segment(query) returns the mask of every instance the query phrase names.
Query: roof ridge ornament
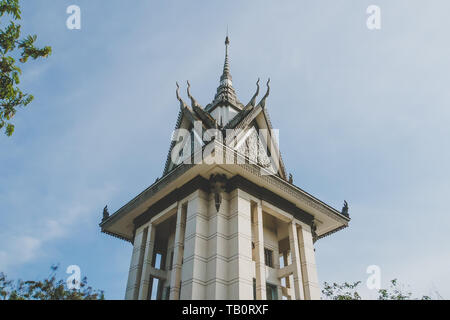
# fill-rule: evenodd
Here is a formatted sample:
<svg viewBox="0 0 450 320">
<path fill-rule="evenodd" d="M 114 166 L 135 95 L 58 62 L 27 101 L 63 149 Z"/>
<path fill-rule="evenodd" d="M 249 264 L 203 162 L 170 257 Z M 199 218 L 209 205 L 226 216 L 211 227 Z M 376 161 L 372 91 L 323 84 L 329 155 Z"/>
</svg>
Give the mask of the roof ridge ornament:
<svg viewBox="0 0 450 320">
<path fill-rule="evenodd" d="M 260 82 L 260 78 L 259 77 L 256 83 L 257 89 L 255 93 L 250 101 L 247 105 L 246 107 L 253 106 L 251 107 L 255 107 L 256 103 L 256 99 L 259 93 L 260 89 L 259 82 Z"/>
<path fill-rule="evenodd" d="M 342 214 L 348 217 L 349 215 L 349 208 L 348 204 L 346 200 L 344 200 L 344 204 L 341 212 Z"/>
<path fill-rule="evenodd" d="M 181 109 L 186 108 L 188 108 L 187 104 L 183 101 L 179 94 L 179 90 L 180 88 L 178 82 L 176 82 L 177 89 L 176 90 L 176 96 L 180 103 L 180 107 Z"/>
<path fill-rule="evenodd" d="M 190 92 L 190 88 L 191 86 L 189 80 L 187 80 L 187 94 L 191 101 L 191 104 L 192 108 L 197 107 L 203 109 L 203 108 L 196 100 L 191 94 Z"/>
<path fill-rule="evenodd" d="M 264 96 L 261 100 L 258 105 L 260 105 L 264 110 L 265 106 L 266 99 L 269 95 L 270 91 L 270 78 L 268 78 L 268 80 L 266 84 L 267 88 L 266 94 Z"/>
<path fill-rule="evenodd" d="M 206 123 L 209 128 L 217 128 L 218 126 L 216 120 L 207 112 L 204 109 L 195 99 L 191 94 L 190 91 L 190 85 L 191 87 L 189 80 L 187 82 L 187 93 L 189 97 L 191 100 L 191 104 L 192 108 L 197 115 L 199 116 L 202 121 Z"/>
<path fill-rule="evenodd" d="M 106 205 L 103 210 L 103 215 L 102 222 L 103 222 L 108 219 L 110 215 L 108 210 L 108 206 Z"/>
</svg>

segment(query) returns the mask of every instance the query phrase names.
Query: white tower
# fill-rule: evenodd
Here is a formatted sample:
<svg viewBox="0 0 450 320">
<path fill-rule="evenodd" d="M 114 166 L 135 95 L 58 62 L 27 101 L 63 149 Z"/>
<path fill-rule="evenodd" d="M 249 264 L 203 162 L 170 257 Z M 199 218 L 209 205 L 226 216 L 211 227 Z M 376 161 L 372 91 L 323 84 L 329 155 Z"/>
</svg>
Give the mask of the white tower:
<svg viewBox="0 0 450 320">
<path fill-rule="evenodd" d="M 248 104 L 244 105 L 237 99 L 230 72 L 228 53 L 229 40 L 227 36 L 224 68 L 214 100 L 204 108 L 191 96 L 189 81 L 186 92 L 191 101 L 190 107 L 181 99 L 177 83 L 177 98 L 181 104 L 176 129 L 162 177 L 109 217 L 106 208 L 100 225 L 103 232 L 133 243 L 133 248 L 125 299 L 321 299 L 313 243 L 317 240 L 348 226 L 349 218 L 347 204 L 341 213 L 293 184 L 292 177 L 288 177 L 279 151 L 276 131 L 272 127 L 265 104 L 270 88 L 267 81 L 267 90 L 260 102 L 255 103 L 259 92 L 259 79 L 256 92 Z"/>
</svg>

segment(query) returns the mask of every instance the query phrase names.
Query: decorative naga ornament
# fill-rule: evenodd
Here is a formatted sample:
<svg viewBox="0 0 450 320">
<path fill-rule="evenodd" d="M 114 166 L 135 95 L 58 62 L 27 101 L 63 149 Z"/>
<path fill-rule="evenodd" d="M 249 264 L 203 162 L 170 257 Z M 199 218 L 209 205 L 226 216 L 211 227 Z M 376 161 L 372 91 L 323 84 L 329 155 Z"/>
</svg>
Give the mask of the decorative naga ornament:
<svg viewBox="0 0 450 320">
<path fill-rule="evenodd" d="M 264 109 L 266 104 L 266 100 L 270 93 L 270 79 L 269 77 L 266 84 L 267 88 L 266 94 L 263 97 L 259 103 L 260 106 Z"/>
<path fill-rule="evenodd" d="M 341 213 L 346 216 L 349 216 L 349 209 L 347 201 L 344 200 L 344 205 L 342 209 Z"/>
<path fill-rule="evenodd" d="M 314 243 L 318 240 L 318 236 L 316 230 L 317 232 L 317 226 L 314 220 L 311 225 L 311 230 L 313 242 Z"/>
<path fill-rule="evenodd" d="M 176 82 L 176 87 L 177 87 L 176 91 L 176 95 L 177 99 L 180 103 L 180 107 L 183 111 L 183 109 L 187 109 L 188 107 L 186 103 L 184 102 L 180 96 L 179 91 L 180 88 L 178 82 Z"/>
<path fill-rule="evenodd" d="M 225 190 L 227 179 L 225 174 L 213 174 L 212 176 L 211 174 L 209 181 L 210 181 L 211 191 L 214 194 L 215 206 L 217 212 L 219 211 L 222 201 L 222 195 L 221 193 L 225 191 Z"/>
<path fill-rule="evenodd" d="M 246 108 L 255 107 L 256 105 L 256 99 L 258 95 L 260 90 L 260 86 L 259 85 L 260 80 L 259 77 L 256 83 L 257 89 L 255 93 L 246 107 Z"/>
<path fill-rule="evenodd" d="M 109 218 L 109 213 L 108 208 L 106 205 L 103 210 L 103 217 L 102 221 L 104 221 Z"/>
</svg>

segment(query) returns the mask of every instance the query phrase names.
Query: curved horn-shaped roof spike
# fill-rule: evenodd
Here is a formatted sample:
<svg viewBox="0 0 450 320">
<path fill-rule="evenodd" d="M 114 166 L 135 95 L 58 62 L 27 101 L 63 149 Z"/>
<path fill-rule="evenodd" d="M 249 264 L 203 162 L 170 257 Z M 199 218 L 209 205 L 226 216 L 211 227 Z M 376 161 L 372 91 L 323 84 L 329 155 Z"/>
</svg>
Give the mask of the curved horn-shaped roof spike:
<svg viewBox="0 0 450 320">
<path fill-rule="evenodd" d="M 178 82 L 176 82 L 176 88 L 177 86 L 176 92 L 176 96 L 178 101 L 179 100 L 180 102 L 181 99 L 179 93 L 179 87 L 180 89 Z"/>
<path fill-rule="evenodd" d="M 191 105 L 193 109 L 195 105 L 196 106 L 200 108 L 202 108 L 195 99 L 190 93 L 190 85 L 191 87 L 189 80 L 187 80 L 187 94 L 191 101 Z"/>
<path fill-rule="evenodd" d="M 264 96 L 259 103 L 259 105 L 263 108 L 265 108 L 265 103 L 266 99 L 269 95 L 270 91 L 270 78 L 268 78 L 268 80 L 266 84 L 267 88 L 266 94 Z"/>
<path fill-rule="evenodd" d="M 187 105 L 186 104 L 182 99 L 179 94 L 179 90 L 180 88 L 178 82 L 176 82 L 177 89 L 176 90 L 176 96 L 180 103 L 180 108 L 187 108 Z"/>
<path fill-rule="evenodd" d="M 191 87 L 189 80 L 187 80 L 187 93 L 189 98 L 191 98 L 190 89 L 190 85 Z"/>
<path fill-rule="evenodd" d="M 250 101 L 247 106 L 247 107 L 249 106 L 253 106 L 253 108 L 256 104 L 256 99 L 259 93 L 260 88 L 259 84 L 260 80 L 259 77 L 256 83 L 257 87 L 257 89 L 255 93 Z"/>
<path fill-rule="evenodd" d="M 205 111 L 201 105 L 195 100 L 190 93 L 190 83 L 191 82 L 187 81 L 187 93 L 189 97 L 191 100 L 192 108 L 194 111 L 200 118 L 203 121 L 210 127 L 214 127 L 217 128 L 217 124 L 216 121 L 209 113 Z"/>
</svg>

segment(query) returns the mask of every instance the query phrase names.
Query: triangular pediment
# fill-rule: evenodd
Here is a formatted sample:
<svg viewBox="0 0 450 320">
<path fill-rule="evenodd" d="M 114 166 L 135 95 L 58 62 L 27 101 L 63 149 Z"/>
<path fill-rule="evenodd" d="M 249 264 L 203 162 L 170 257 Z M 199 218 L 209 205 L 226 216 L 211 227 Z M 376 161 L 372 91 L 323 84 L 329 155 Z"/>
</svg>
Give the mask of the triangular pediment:
<svg viewBox="0 0 450 320">
<path fill-rule="evenodd" d="M 179 113 L 175 128 L 172 134 L 172 139 L 165 165 L 163 176 L 171 171 L 180 163 L 182 163 L 184 158 L 191 155 L 197 149 L 203 147 L 204 143 L 202 138 L 203 136 L 203 131 L 209 128 L 206 121 L 202 121 L 201 117 L 190 108 L 182 108 Z M 185 136 L 189 133 L 189 137 Z M 195 146 L 199 146 L 196 149 Z"/>
<path fill-rule="evenodd" d="M 214 128 L 205 124 L 199 115 L 190 108 L 185 108 L 180 111 L 179 116 L 172 141 L 167 158 L 164 175 L 168 173 L 185 160 L 192 161 L 193 154 L 197 152 L 201 153 L 203 148 L 216 138 L 228 147 L 236 151 L 240 156 L 241 162 L 244 158 L 246 163 L 253 163 L 284 179 L 287 177 L 284 164 L 280 154 L 278 138 L 278 131 L 273 129 L 269 118 L 266 109 L 259 106 L 249 108 L 245 108 L 235 115 L 233 119 L 224 127 L 219 126 Z"/>
<path fill-rule="evenodd" d="M 279 148 L 278 135 L 278 131 L 273 129 L 266 110 L 259 105 L 253 108 L 245 108 L 230 121 L 226 129 L 235 131 L 232 135 L 228 134 L 225 140 L 225 144 L 229 146 L 233 144 L 235 150 L 241 154 L 245 155 L 251 162 L 265 168 L 284 179 L 286 179 L 286 174 L 284 165 Z M 230 142 L 234 139 L 234 143 Z"/>
</svg>

